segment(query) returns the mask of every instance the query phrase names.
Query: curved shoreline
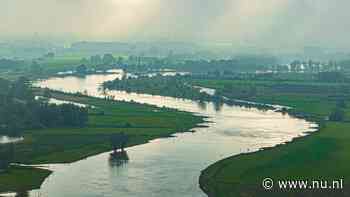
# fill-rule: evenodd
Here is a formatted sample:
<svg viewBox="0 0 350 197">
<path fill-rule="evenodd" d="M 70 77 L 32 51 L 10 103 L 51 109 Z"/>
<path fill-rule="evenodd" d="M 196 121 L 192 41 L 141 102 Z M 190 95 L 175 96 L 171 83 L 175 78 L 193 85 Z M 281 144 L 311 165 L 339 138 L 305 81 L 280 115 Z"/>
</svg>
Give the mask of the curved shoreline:
<svg viewBox="0 0 350 197">
<path fill-rule="evenodd" d="M 307 121 L 315 123 L 318 126 L 314 127 L 316 130 L 312 132 L 304 132 L 306 135 L 293 138 L 291 141 L 286 142 L 275 145 L 276 146 L 262 148 L 256 151 L 252 152 L 245 153 L 241 153 L 237 155 L 233 155 L 224 159 L 218 161 L 210 165 L 206 168 L 201 171 L 199 179 L 199 185 L 202 191 L 208 195 L 208 197 L 217 197 L 218 190 L 216 185 L 213 181 L 215 176 L 224 168 L 231 163 L 225 164 L 224 163 L 234 160 L 239 160 L 243 157 L 249 157 L 264 153 L 268 153 L 270 151 L 274 151 L 284 147 L 291 146 L 295 145 L 296 143 L 308 140 L 309 138 L 313 138 L 316 135 L 321 132 L 322 127 L 322 123 L 314 116 L 301 111 L 292 111 L 291 108 L 286 111 L 282 111 L 281 109 L 275 109 L 279 112 L 282 112 L 294 117 L 303 119 Z M 219 169 L 212 170 L 212 168 L 218 168 Z M 263 190 L 259 192 L 263 192 L 267 190 Z M 268 106 L 273 106 L 272 104 Z M 234 185 L 231 186 L 234 187 Z M 254 103 L 256 102 L 251 102 Z"/>
<path fill-rule="evenodd" d="M 309 137 L 311 137 L 321 131 L 320 130 L 319 128 L 317 131 L 313 132 L 309 132 L 309 135 L 302 136 L 298 137 L 296 137 L 291 141 L 278 144 L 272 147 L 261 148 L 260 150 L 252 152 L 245 153 L 241 153 L 237 155 L 234 155 L 218 161 L 212 164 L 205 169 L 201 171 L 201 173 L 199 179 L 199 183 L 200 187 L 204 193 L 205 192 L 208 196 L 209 197 L 215 197 L 213 193 L 212 195 L 210 192 L 210 185 L 209 183 L 213 176 L 207 177 L 206 172 L 208 170 L 212 167 L 226 161 L 233 159 L 238 159 L 243 156 L 248 156 L 253 155 L 264 152 L 264 151 L 268 151 L 279 148 L 286 145 L 291 145 L 299 141 L 307 139 Z M 216 173 L 217 172 L 215 172 L 214 177 Z M 218 169 L 221 170 L 222 168 Z"/>
<path fill-rule="evenodd" d="M 261 109 L 266 107 L 267 106 L 262 107 L 264 106 L 261 106 L 261 104 L 257 105 L 254 104 L 253 106 L 252 103 L 245 103 L 241 105 L 238 105 L 239 106 L 244 107 L 244 109 L 246 105 L 246 108 L 255 108 L 254 110 L 256 109 L 260 111 L 265 111 Z M 145 142 L 141 144 L 147 143 L 148 142 Z M 156 139 L 160 138 L 158 137 L 156 138 L 154 139 Z M 203 167 L 204 169 L 204 166 L 200 167 L 202 168 Z M 276 111 L 278 110 L 274 110 L 272 111 Z M 233 105 L 235 106 L 237 106 L 237 105 Z M 282 112 L 279 113 L 282 114 Z M 200 170 L 197 171 L 200 172 Z M 199 186 L 195 187 L 198 188 L 198 187 Z M 232 105 L 228 105 L 231 106 L 232 106 Z M 177 133 L 176 131 L 175 133 Z M 274 142 L 273 144 L 275 144 Z"/>
<path fill-rule="evenodd" d="M 108 146 L 108 147 L 102 149 L 98 149 L 88 154 L 86 154 L 83 152 L 77 157 L 67 159 L 65 157 L 62 161 L 56 162 L 41 162 L 31 165 L 29 161 L 29 165 L 24 164 L 20 163 L 13 163 L 8 170 L 11 174 L 12 170 L 19 170 L 27 173 L 32 170 L 31 174 L 37 174 L 38 179 L 29 182 L 34 182 L 32 183 L 25 183 L 25 188 L 21 188 L 21 191 L 25 190 L 27 191 L 32 190 L 39 189 L 45 181 L 54 171 L 48 167 L 51 165 L 60 164 L 71 164 L 92 157 L 112 151 L 112 147 Z M 198 128 L 202 128 L 207 127 L 210 122 L 207 117 L 202 115 L 191 112 L 184 112 L 190 114 L 195 118 L 193 124 L 188 127 L 189 125 L 183 126 L 187 128 L 178 128 L 178 130 L 167 131 L 171 128 L 164 128 L 164 133 L 150 135 L 144 139 L 139 139 L 131 140 L 127 147 L 128 148 L 141 145 L 146 144 L 153 140 L 165 138 L 169 138 L 174 137 L 175 134 L 190 132 L 193 132 L 193 129 Z M 75 98 L 74 94 L 66 93 L 58 91 L 51 91 L 55 94 L 52 98 L 63 99 L 73 96 L 71 101 L 81 98 L 96 100 L 103 102 L 114 102 L 122 104 L 132 104 L 134 103 L 122 101 L 104 101 L 104 99 L 81 95 Z M 14 189 L 2 189 L 2 181 L 0 180 L 0 197 L 4 194 L 12 193 Z M 134 105 L 150 108 L 155 108 L 161 111 L 161 108 L 148 104 L 136 104 Z M 177 113 L 183 113 L 183 111 L 176 109 L 170 109 Z M 17 185 L 13 185 L 10 187 L 14 188 L 23 187 L 19 184 Z M 132 128 L 138 129 L 136 126 Z"/>
</svg>

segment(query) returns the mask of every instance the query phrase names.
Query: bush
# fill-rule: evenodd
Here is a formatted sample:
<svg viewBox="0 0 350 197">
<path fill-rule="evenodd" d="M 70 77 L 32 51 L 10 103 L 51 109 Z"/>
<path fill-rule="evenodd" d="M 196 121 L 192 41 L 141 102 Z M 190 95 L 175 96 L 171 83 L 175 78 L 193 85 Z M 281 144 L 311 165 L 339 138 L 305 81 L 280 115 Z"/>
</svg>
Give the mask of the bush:
<svg viewBox="0 0 350 197">
<path fill-rule="evenodd" d="M 329 119 L 331 121 L 343 121 L 345 118 L 345 113 L 342 109 L 338 108 L 337 108 L 330 114 Z"/>
</svg>

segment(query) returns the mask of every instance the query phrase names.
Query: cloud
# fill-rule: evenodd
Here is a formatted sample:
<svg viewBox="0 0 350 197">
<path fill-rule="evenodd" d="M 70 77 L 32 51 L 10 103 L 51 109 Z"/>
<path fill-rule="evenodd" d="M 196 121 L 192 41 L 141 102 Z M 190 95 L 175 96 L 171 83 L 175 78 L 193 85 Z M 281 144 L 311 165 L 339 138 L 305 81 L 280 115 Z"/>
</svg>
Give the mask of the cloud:
<svg viewBox="0 0 350 197">
<path fill-rule="evenodd" d="M 190 41 L 227 41 L 235 43 L 250 43 L 260 45 L 267 45 L 280 46 L 309 44 L 322 45 L 347 46 L 350 42 L 347 38 L 350 28 L 350 21 L 346 20 L 350 17 L 348 10 L 350 2 L 346 0 L 331 1 L 327 0 L 201 0 L 35 0 L 31 1 L 13 0 L 1 0 L 0 5 L 0 37 L 16 36 L 21 37 L 35 34 L 55 36 L 57 37 L 70 35 L 80 39 L 109 40 L 155 40 L 160 39 Z"/>
</svg>

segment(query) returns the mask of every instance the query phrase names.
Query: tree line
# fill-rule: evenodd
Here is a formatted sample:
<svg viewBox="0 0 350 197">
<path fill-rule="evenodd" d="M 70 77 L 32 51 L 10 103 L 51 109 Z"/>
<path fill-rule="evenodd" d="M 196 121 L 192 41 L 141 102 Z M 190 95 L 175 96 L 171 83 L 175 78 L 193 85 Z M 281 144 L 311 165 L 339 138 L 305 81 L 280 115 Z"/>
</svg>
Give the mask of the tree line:
<svg viewBox="0 0 350 197">
<path fill-rule="evenodd" d="M 147 94 L 167 96 L 178 98 L 184 98 L 193 100 L 208 101 L 212 100 L 208 94 L 201 92 L 196 88 L 192 86 L 188 83 L 189 79 L 185 76 L 164 76 L 159 75 L 152 77 L 144 76 L 140 76 L 137 78 L 126 78 L 122 80 L 117 79 L 113 81 L 104 82 L 103 86 L 105 89 L 109 89 L 122 90 L 129 92 L 145 93 Z"/>
<path fill-rule="evenodd" d="M 3 145 L 0 144 L 0 173 L 4 170 L 6 170 L 9 166 L 11 161 L 12 161 L 14 154 L 14 145 L 12 144 L 7 146 Z"/>
<path fill-rule="evenodd" d="M 2 58 L 1 60 L 0 58 L 0 70 L 4 69 L 8 70 L 9 69 L 17 69 L 26 64 L 24 63 L 26 62 L 22 61 L 9 59 Z"/>
<path fill-rule="evenodd" d="M 80 62 L 82 63 L 80 64 L 95 65 L 99 65 L 103 64 L 106 65 L 121 64 L 123 62 L 123 58 L 121 57 L 116 58 L 111 54 L 108 53 L 101 56 L 102 55 L 93 55 L 88 58 L 82 58 Z"/>
<path fill-rule="evenodd" d="M 83 127 L 87 124 L 88 116 L 88 109 L 71 104 L 65 104 L 59 105 L 48 103 L 47 98 L 46 100 L 40 99 L 35 99 L 34 93 L 29 81 L 25 78 L 21 77 L 17 81 L 11 82 L 0 78 L 0 135 L 18 136 L 22 134 L 24 130 L 31 129 L 35 129 L 59 127 Z"/>
</svg>

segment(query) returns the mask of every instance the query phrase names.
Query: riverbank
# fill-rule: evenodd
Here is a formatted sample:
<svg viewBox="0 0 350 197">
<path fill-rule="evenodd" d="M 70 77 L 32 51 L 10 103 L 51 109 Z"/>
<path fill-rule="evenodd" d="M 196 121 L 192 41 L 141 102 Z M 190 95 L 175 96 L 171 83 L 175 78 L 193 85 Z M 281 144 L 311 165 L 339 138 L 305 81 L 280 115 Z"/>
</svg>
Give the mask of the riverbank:
<svg viewBox="0 0 350 197">
<path fill-rule="evenodd" d="M 35 189 L 40 187 L 40 186 L 44 181 L 52 172 L 48 170 L 41 169 L 29 167 L 12 166 L 5 172 L 0 172 L 0 195 L 1 197 L 1 193 L 12 192 L 22 192 L 27 191 L 31 189 Z"/>
<path fill-rule="evenodd" d="M 129 78 L 122 80 L 116 79 L 112 81 L 108 81 L 103 83 L 103 88 L 110 90 L 116 90 L 129 92 L 133 92 L 143 94 L 157 95 L 177 98 L 184 99 L 188 99 L 196 101 L 215 101 L 214 95 L 209 95 L 201 91 L 197 88 L 193 87 L 187 83 L 191 76 L 166 76 L 156 75 L 152 77 L 144 76 L 140 76 L 137 78 Z"/>
<path fill-rule="evenodd" d="M 182 76 L 178 75 L 172 76 L 165 76 L 157 75 L 152 77 L 144 76 L 136 78 L 123 79 L 123 80 L 116 79 L 111 81 L 104 82 L 103 87 L 107 90 L 125 91 L 129 93 L 132 92 L 142 94 L 157 95 L 182 99 L 187 99 L 195 101 L 202 105 L 205 102 L 211 102 L 215 103 L 216 109 L 219 110 L 225 104 L 232 106 L 237 106 L 251 108 L 256 108 L 260 110 L 276 110 L 276 106 L 269 105 L 262 102 L 260 103 L 248 102 L 243 100 L 235 99 L 229 99 L 223 95 L 221 96 L 216 94 L 215 88 L 210 92 L 206 92 L 202 87 L 191 84 L 193 79 L 189 76 Z M 286 110 L 284 107 L 280 106 L 277 110 Z"/>
<path fill-rule="evenodd" d="M 201 123 L 205 122 L 204 117 L 196 116 L 194 114 L 167 108 L 160 108 L 148 105 L 107 100 L 89 97 L 81 95 L 75 95 L 56 92 L 51 92 L 51 96 L 56 99 L 80 103 L 95 107 L 89 109 L 89 119 L 87 128 L 63 128 L 32 130 L 24 132 L 24 141 L 15 145 L 15 152 L 14 161 L 19 163 L 28 164 L 69 163 L 83 159 L 90 156 L 109 151 L 111 148 L 109 136 L 114 133 L 124 132 L 129 135 L 130 139 L 129 147 L 140 144 L 146 143 L 151 140 L 164 137 L 168 137 L 177 132 L 187 132 Z M 31 190 L 39 188 L 41 184 L 50 173 L 49 171 L 32 168 L 22 168 L 12 167 L 7 171 L 0 174 L 0 192 Z M 18 177 L 22 177 L 20 181 L 17 181 Z"/>
<path fill-rule="evenodd" d="M 250 88 L 256 88 L 260 90 L 257 94 L 247 99 L 252 101 L 269 103 L 289 106 L 294 107 L 289 112 L 293 114 L 304 114 L 306 119 L 311 119 L 318 122 L 320 126 L 319 131 L 305 137 L 295 139 L 293 142 L 260 151 L 253 153 L 237 155 L 217 162 L 202 171 L 199 182 L 202 189 L 209 197 L 266 196 L 349 196 L 346 180 L 350 177 L 348 167 L 350 146 L 348 142 L 350 139 L 350 124 L 348 121 L 350 109 L 347 102 L 344 108 L 345 116 L 342 121 L 329 121 L 328 118 L 336 106 L 336 97 L 326 94 L 337 89 L 337 84 L 326 84 L 327 88 L 321 84 L 317 85 L 318 90 L 323 89 L 323 91 L 318 92 L 314 90 L 314 86 L 308 86 L 296 89 L 292 86 L 281 91 L 276 91 L 273 83 L 261 85 L 253 81 L 231 81 L 227 80 L 223 81 L 216 80 L 210 81 L 197 81 L 197 85 L 201 85 L 207 87 L 221 89 L 224 94 L 229 97 L 234 98 L 235 95 L 225 94 L 225 88 L 222 86 L 240 87 L 241 89 Z M 278 187 L 277 180 L 323 180 L 330 181 L 344 179 L 345 183 L 344 189 L 340 190 L 285 190 L 274 188 L 268 191 L 262 187 L 262 181 L 266 178 L 270 178 L 275 181 L 275 187 Z M 345 89 L 342 93 L 347 97 Z M 250 86 L 243 86 L 247 84 L 248 82 Z"/>
</svg>

